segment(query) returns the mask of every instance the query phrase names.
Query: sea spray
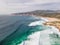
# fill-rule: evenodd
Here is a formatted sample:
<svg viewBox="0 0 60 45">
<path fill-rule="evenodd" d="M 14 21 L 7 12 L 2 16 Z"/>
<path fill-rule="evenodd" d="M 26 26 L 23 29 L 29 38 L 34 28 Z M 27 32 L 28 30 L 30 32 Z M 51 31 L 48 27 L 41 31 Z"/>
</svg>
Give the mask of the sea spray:
<svg viewBox="0 0 60 45">
<path fill-rule="evenodd" d="M 42 18 L 38 18 L 41 20 L 33 22 L 32 22 L 27 26 L 32 26 L 41 25 L 45 25 L 42 23 L 44 23 L 48 21 L 47 19 L 40 17 Z"/>
<path fill-rule="evenodd" d="M 23 44 L 21 44 L 22 45 L 24 44 L 25 45 L 39 45 L 39 43 L 40 31 L 38 32 L 36 32 L 31 35 L 30 35 L 27 37 L 31 40 L 24 41 Z"/>
<path fill-rule="evenodd" d="M 50 26 L 52 29 L 51 30 L 54 34 L 59 36 L 60 38 L 60 34 L 59 29 L 54 26 Z"/>
<path fill-rule="evenodd" d="M 27 26 L 34 26 L 39 25 L 43 25 L 44 21 L 34 21 L 36 22 L 32 22 Z"/>
<path fill-rule="evenodd" d="M 31 35 L 31 38 L 30 38 L 31 40 L 25 41 L 25 45 L 28 45 L 31 44 L 32 45 L 32 44 L 34 45 L 37 44 L 37 45 L 60 45 L 60 33 L 57 28 L 53 26 L 47 26 L 48 28 L 46 30 L 42 30 L 42 31 L 37 32 L 32 35 Z M 29 24 L 29 26 L 36 26 L 36 25 L 40 25 L 43 24 L 44 22 L 40 23 L 40 21 L 36 21 Z M 38 39 L 37 39 L 36 41 L 33 40 L 36 39 L 35 37 L 38 37 Z M 39 36 L 37 36 L 37 33 L 38 33 Z M 38 43 L 36 43 L 37 40 L 38 40 Z M 33 37 L 35 38 L 33 39 Z M 33 43 L 33 42 L 35 42 Z M 35 34 L 36 34 L 36 35 Z M 35 37 L 34 36 L 35 36 Z M 34 43 L 35 43 L 35 44 Z"/>
<path fill-rule="evenodd" d="M 58 34 L 56 32 L 59 32 L 57 31 L 57 28 L 54 27 L 54 26 L 47 26 L 48 28 L 46 30 L 39 31 L 32 34 L 30 36 L 27 37 L 31 39 L 23 42 L 23 44 L 21 44 L 22 45 L 24 44 L 24 45 L 30 45 L 31 44 L 32 45 L 32 44 L 34 45 L 37 44 L 37 45 L 60 45 L 60 37 L 59 36 L 57 37 Z M 53 29 L 55 29 L 53 30 Z M 34 43 L 36 43 L 34 44 Z"/>
</svg>

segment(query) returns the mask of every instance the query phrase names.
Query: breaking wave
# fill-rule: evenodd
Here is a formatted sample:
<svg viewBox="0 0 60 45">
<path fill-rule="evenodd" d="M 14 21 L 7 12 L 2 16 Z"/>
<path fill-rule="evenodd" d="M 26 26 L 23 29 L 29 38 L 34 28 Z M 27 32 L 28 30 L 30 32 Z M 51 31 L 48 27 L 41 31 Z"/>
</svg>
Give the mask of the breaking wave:
<svg viewBox="0 0 60 45">
<path fill-rule="evenodd" d="M 49 45 L 53 45 L 53 43 L 56 44 L 59 44 L 59 40 L 57 39 L 60 39 L 59 36 L 59 34 L 57 30 L 58 30 L 58 29 L 54 27 L 48 26 L 43 25 L 44 22 L 48 20 L 47 19 L 41 18 L 36 18 L 32 16 L 0 16 L 0 45 Z M 50 41 L 51 38 L 52 41 Z M 56 33 L 56 31 L 57 31 L 57 32 Z M 54 40 L 55 39 L 57 40 Z M 56 42 L 57 43 L 55 43 L 55 42 Z M 23 44 L 21 44 L 21 43 L 22 43 Z M 35 43 L 36 44 L 34 44 L 34 43 Z M 51 43 L 51 42 L 52 42 L 52 43 Z"/>
</svg>

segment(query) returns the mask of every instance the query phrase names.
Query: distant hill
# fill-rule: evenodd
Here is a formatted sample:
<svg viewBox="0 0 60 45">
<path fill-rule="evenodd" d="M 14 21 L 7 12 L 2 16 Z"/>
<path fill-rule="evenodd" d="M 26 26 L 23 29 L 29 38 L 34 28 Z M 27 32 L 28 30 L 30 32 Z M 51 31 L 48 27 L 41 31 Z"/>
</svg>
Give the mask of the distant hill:
<svg viewBox="0 0 60 45">
<path fill-rule="evenodd" d="M 21 12 L 17 13 L 11 13 L 14 15 L 19 15 L 23 14 L 21 15 L 28 14 L 29 15 L 30 14 L 34 14 L 32 15 L 36 14 L 34 15 L 39 14 L 43 14 L 41 13 L 46 14 L 56 13 L 60 13 L 60 10 L 34 10 L 36 11 L 25 12 L 19 13 Z"/>
<path fill-rule="evenodd" d="M 49 17 L 53 17 L 60 18 L 60 10 L 37 10 L 28 12 L 20 13 L 14 13 L 11 15 L 26 15 L 24 16 L 28 15 L 32 15 L 39 16 Z"/>
</svg>

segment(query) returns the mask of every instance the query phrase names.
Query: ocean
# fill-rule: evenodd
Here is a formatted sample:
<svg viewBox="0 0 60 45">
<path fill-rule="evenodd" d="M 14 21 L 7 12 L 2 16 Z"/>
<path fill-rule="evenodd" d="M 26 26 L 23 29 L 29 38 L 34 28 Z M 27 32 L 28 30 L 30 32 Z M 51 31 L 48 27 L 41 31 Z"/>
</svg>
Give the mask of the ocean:
<svg viewBox="0 0 60 45">
<path fill-rule="evenodd" d="M 9 16 L 5 15 L 7 16 L 0 16 L 0 45 L 60 45 L 60 37 L 57 30 L 58 30 L 58 29 L 52 26 L 46 26 L 42 24 L 48 20 L 46 18 L 46 20 L 43 18 L 38 18 L 34 16 Z"/>
</svg>

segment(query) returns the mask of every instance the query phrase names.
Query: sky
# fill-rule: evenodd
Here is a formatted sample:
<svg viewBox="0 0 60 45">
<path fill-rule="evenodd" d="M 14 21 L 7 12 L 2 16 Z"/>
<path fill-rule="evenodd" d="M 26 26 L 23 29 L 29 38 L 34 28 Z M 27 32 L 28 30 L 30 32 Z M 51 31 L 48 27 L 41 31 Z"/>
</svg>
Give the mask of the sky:
<svg viewBox="0 0 60 45">
<path fill-rule="evenodd" d="M 15 13 L 15 12 L 26 12 L 26 11 L 33 11 L 33 10 L 42 9 L 43 10 L 43 9 L 47 9 L 50 10 L 50 9 L 58 9 L 59 10 L 60 8 L 59 8 L 59 5 L 60 5 L 60 0 L 0 0 L 0 14 L 10 14 L 10 13 Z M 52 5 L 52 4 L 54 4 Z M 50 5 L 50 6 L 49 5 Z M 58 6 L 57 5 L 58 5 Z M 57 6 L 57 7 L 56 6 Z"/>
</svg>

